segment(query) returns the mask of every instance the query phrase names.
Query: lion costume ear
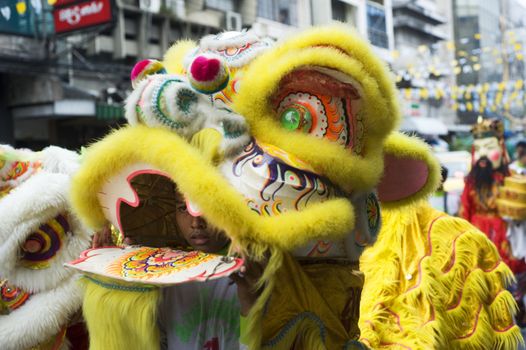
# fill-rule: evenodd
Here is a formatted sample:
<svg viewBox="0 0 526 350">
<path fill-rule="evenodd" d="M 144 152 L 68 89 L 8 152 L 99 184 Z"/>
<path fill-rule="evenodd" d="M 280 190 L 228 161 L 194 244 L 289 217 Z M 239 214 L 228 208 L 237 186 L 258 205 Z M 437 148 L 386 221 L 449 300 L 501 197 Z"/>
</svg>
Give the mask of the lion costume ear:
<svg viewBox="0 0 526 350">
<path fill-rule="evenodd" d="M 440 180 L 440 165 L 436 158 L 432 155 L 430 148 L 422 141 L 414 137 L 410 137 L 399 133 L 393 133 L 388 138 L 384 146 L 384 173 L 377 188 L 379 198 L 383 206 L 395 206 L 411 204 L 430 195 L 438 188 Z"/>
</svg>

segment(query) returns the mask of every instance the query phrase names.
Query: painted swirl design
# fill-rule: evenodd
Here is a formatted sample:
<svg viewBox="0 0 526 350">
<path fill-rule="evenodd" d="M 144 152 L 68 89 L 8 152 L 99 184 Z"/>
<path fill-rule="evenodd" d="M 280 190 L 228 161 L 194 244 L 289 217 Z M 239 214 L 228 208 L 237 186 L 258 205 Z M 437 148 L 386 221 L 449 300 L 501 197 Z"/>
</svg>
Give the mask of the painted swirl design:
<svg viewBox="0 0 526 350">
<path fill-rule="evenodd" d="M 51 260 L 55 257 L 63 245 L 66 234 L 71 230 L 67 219 L 65 215 L 60 214 L 53 219 L 43 224 L 35 231 L 28 236 L 22 248 L 21 262 L 24 267 L 32 269 L 41 269 L 48 268 Z"/>
<path fill-rule="evenodd" d="M 23 305 L 27 301 L 30 296 L 30 294 L 17 287 L 10 285 L 7 280 L 0 280 L 0 313 L 9 313 Z"/>
<path fill-rule="evenodd" d="M 233 162 L 233 175 L 242 180 L 249 191 L 242 191 L 247 199 L 248 206 L 259 214 L 271 216 L 277 215 L 288 210 L 301 210 L 308 206 L 310 202 L 318 202 L 333 197 L 336 191 L 329 181 L 306 169 L 308 165 L 296 158 L 270 145 L 258 144 L 253 141 L 245 147 L 244 152 Z"/>
</svg>

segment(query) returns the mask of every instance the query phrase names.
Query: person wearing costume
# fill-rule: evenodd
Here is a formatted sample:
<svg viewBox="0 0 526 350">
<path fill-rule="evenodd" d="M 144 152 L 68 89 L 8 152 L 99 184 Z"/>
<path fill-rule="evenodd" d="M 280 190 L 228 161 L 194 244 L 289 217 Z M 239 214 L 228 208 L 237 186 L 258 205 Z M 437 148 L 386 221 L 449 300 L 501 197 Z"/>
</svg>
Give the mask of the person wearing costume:
<svg viewBox="0 0 526 350">
<path fill-rule="evenodd" d="M 49 147 L 39 152 L 12 148 L 7 145 L 0 145 L 0 330 L 0 348 L 7 350 L 40 349 L 88 349 L 87 336 L 80 312 L 82 299 L 81 287 L 77 284 L 78 277 L 74 272 L 63 267 L 63 263 L 73 259 L 90 246 L 90 231 L 80 223 L 71 208 L 68 195 L 71 176 L 79 167 L 79 157 L 76 153 L 56 147 Z"/>
<path fill-rule="evenodd" d="M 175 350 L 180 349 L 207 349 L 211 350 L 222 349 L 240 349 L 240 315 L 242 311 L 238 297 L 238 287 L 230 279 L 224 278 L 200 283 L 190 283 L 163 288 L 159 314 L 159 322 L 161 333 L 161 349 Z M 193 250 L 224 255 L 228 252 L 229 240 L 223 233 L 216 230 L 199 215 L 194 214 L 180 193 L 176 193 L 176 212 L 175 217 L 179 233 Z"/>
<path fill-rule="evenodd" d="M 517 259 L 513 256 L 507 236 L 507 226 L 506 222 L 499 213 L 497 202 L 500 187 L 504 184 L 504 178 L 510 174 L 507 167 L 509 162 L 503 139 L 504 135 L 504 130 L 502 122 L 498 120 L 480 120 L 472 129 L 474 140 L 472 156 L 472 169 L 466 178 L 465 187 L 462 194 L 460 215 L 485 233 L 497 247 L 501 256 L 515 273 L 526 271 L 526 265 L 522 259 Z"/>
<path fill-rule="evenodd" d="M 142 201 L 132 180 L 143 173 L 172 181 L 184 195 L 190 207 L 202 214 L 211 224 L 224 232 L 241 253 L 255 262 L 269 260 L 257 285 L 261 293 L 248 313 L 246 331 L 249 349 L 275 349 L 452 348 L 512 348 L 518 344 L 521 334 L 513 322 L 514 299 L 503 287 L 512 279 L 509 271 L 488 239 L 467 222 L 434 212 L 421 203 L 437 188 L 441 169 L 424 143 L 394 131 L 400 119 L 395 86 L 384 64 L 375 56 L 369 44 L 343 25 L 308 29 L 276 44 L 249 32 L 228 32 L 203 38 L 198 45 L 187 41 L 176 43 L 160 62 L 149 60 L 138 63 L 132 72 L 134 90 L 127 101 L 126 116 L 130 125 L 115 132 L 90 147 L 71 188 L 76 210 L 88 226 L 99 230 L 109 219 L 126 235 L 130 220 L 125 214 L 124 203 L 140 209 Z M 84 311 L 94 349 L 157 349 L 160 341 L 155 326 L 159 289 L 122 285 L 122 268 L 100 276 L 92 271 L 87 280 Z M 382 232 L 380 205 L 387 210 Z M 394 219 L 396 210 L 408 215 L 404 220 Z M 464 286 L 469 299 L 461 297 Z"/>
</svg>

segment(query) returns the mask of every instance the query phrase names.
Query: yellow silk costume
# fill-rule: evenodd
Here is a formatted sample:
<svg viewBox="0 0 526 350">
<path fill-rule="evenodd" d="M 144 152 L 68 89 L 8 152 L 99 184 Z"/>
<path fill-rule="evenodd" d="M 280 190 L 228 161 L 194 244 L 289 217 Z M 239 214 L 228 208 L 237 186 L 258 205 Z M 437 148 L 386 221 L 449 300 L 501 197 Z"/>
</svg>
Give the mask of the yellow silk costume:
<svg viewBox="0 0 526 350">
<path fill-rule="evenodd" d="M 495 247 L 484 234 L 463 219 L 451 217 L 434 209 L 427 202 L 420 202 L 408 208 L 383 211 L 383 228 L 375 245 L 363 253 L 360 266 L 366 276 L 360 308 L 360 321 L 361 339 L 373 349 L 393 348 L 412 349 L 514 349 L 522 340 L 519 328 L 514 323 L 513 316 L 516 306 L 511 293 L 504 289 L 513 279 L 512 273 L 502 261 Z"/>
</svg>

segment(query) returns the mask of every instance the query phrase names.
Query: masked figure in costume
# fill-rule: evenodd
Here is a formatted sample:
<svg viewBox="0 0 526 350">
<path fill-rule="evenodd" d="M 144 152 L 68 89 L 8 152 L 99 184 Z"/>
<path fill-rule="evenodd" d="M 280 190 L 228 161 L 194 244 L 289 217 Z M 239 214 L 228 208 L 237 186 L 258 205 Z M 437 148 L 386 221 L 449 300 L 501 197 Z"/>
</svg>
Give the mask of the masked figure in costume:
<svg viewBox="0 0 526 350">
<path fill-rule="evenodd" d="M 513 300 L 503 287 L 510 277 L 508 268 L 500 262 L 494 246 L 472 226 L 446 218 L 427 235 L 421 235 L 435 214 L 427 210 L 414 236 L 421 241 L 404 245 L 407 251 L 399 244 L 408 232 L 404 222 L 390 222 L 382 247 L 391 246 L 393 261 L 388 261 L 389 271 L 371 259 L 363 262 L 363 271 L 387 278 L 379 280 L 364 278 L 358 264 L 364 248 L 373 244 L 380 229 L 380 202 L 391 210 L 411 207 L 435 190 L 440 176 L 439 166 L 421 142 L 393 132 L 399 119 L 394 85 L 384 65 L 375 57 L 368 44 L 344 27 L 314 28 L 277 44 L 248 32 L 229 32 L 205 38 L 197 45 L 191 42 L 179 42 L 168 51 L 163 62 L 142 61 L 132 71 L 134 91 L 127 100 L 126 115 L 130 125 L 110 135 L 88 149 L 83 166 L 75 178 L 72 194 L 77 212 L 91 228 L 101 228 L 109 219 L 127 236 L 124 203 L 141 209 L 141 198 L 132 180 L 142 173 L 169 178 L 186 198 L 189 207 L 226 233 L 240 252 L 254 260 L 269 259 L 260 281 L 261 294 L 249 313 L 246 331 L 249 348 L 303 349 L 430 348 L 442 344 L 468 348 L 474 345 L 516 344 L 520 335 L 512 320 Z M 116 334 L 125 335 L 136 329 L 144 337 L 124 336 L 117 342 L 124 348 L 158 348 L 158 338 L 155 327 L 158 290 L 123 286 L 122 269 L 89 273 L 84 309 L 93 344 L 102 349 Z M 449 306 L 464 300 L 460 295 L 465 283 L 475 303 L 463 306 L 449 318 L 444 315 Z M 477 241 L 469 251 L 454 251 L 454 240 L 466 228 L 469 232 L 466 238 Z M 414 269 L 411 281 L 399 275 L 402 259 L 407 259 Z M 465 280 L 469 270 L 481 268 L 472 284 Z M 415 290 L 401 298 L 396 284 Z M 445 296 L 430 295 L 432 287 L 441 287 Z M 452 320 L 461 327 L 449 330 L 446 323 Z M 102 297 L 113 305 L 97 303 Z M 480 250 L 487 256 L 479 262 Z M 458 264 L 454 254 L 463 255 Z M 133 217 L 140 221 L 140 210 Z M 469 329 L 478 336 L 471 339 Z M 383 298 L 369 298 L 374 293 Z"/>
<path fill-rule="evenodd" d="M 90 235 L 71 210 L 68 197 L 71 176 L 78 168 L 79 158 L 76 153 L 55 147 L 49 147 L 40 152 L 14 149 L 6 145 L 0 145 L 0 311 L 0 349 L 87 349 L 87 335 L 83 325 L 80 311 L 82 298 L 80 286 L 77 285 L 77 275 L 63 267 L 63 263 L 67 262 L 89 247 Z"/>
<path fill-rule="evenodd" d="M 501 256 L 515 273 L 526 271 L 526 265 L 523 260 L 514 259 L 506 234 L 508 225 L 499 213 L 497 204 L 499 193 L 499 189 L 504 183 L 505 178 L 509 175 L 507 166 L 509 161 L 504 142 L 504 130 L 502 122 L 498 120 L 481 120 L 471 128 L 474 138 L 472 156 L 472 169 L 467 177 L 465 187 L 461 199 L 461 206 L 460 215 L 485 233 L 497 247 Z"/>
</svg>

